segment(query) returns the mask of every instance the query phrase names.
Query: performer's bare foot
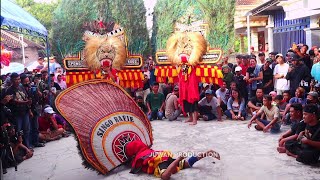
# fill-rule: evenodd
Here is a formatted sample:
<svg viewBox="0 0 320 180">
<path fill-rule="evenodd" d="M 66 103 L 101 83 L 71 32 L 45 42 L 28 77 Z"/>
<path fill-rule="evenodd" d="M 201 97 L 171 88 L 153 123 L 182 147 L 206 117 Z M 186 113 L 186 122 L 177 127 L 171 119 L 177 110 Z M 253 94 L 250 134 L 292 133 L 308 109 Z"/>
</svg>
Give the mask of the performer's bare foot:
<svg viewBox="0 0 320 180">
<path fill-rule="evenodd" d="M 193 123 L 189 123 L 189 125 L 196 125 L 198 123 L 196 122 L 191 122 Z"/>
</svg>

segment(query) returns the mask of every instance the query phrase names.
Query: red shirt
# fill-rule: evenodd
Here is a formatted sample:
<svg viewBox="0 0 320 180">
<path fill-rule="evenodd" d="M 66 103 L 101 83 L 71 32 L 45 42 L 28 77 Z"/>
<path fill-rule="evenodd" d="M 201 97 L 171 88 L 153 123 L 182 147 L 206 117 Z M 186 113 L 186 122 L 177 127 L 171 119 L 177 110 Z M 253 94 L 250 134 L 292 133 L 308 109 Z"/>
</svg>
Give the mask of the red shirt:
<svg viewBox="0 0 320 180">
<path fill-rule="evenodd" d="M 246 73 L 249 66 L 248 65 L 244 65 L 243 63 L 239 65 L 242 69 L 242 75 L 246 76 Z"/>
<path fill-rule="evenodd" d="M 48 131 L 46 130 L 51 129 L 52 125 L 51 126 L 51 121 L 46 120 L 43 116 L 40 116 L 38 119 L 39 126 L 39 130 L 40 132 L 43 131 Z M 54 116 L 50 117 L 54 119 L 51 119 L 56 123 L 57 123 L 56 118 L 55 120 Z M 60 125 L 58 125 L 58 128 L 62 128 L 62 126 Z"/>
</svg>

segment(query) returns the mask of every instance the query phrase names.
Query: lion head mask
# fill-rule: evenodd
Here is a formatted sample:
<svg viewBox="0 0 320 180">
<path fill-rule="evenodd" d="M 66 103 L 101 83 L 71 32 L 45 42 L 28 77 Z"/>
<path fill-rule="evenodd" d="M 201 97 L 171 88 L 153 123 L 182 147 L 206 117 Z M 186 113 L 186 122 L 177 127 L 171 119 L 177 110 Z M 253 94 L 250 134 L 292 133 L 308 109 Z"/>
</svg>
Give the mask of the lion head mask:
<svg viewBox="0 0 320 180">
<path fill-rule="evenodd" d="M 126 56 L 126 51 L 124 43 L 118 38 L 116 37 L 101 36 L 97 36 L 85 34 L 84 37 L 85 42 L 86 40 L 86 45 L 84 51 L 85 61 L 88 66 L 89 70 L 104 70 L 104 68 L 108 68 L 111 66 L 116 69 L 121 69 L 121 67 L 125 64 Z"/>
<path fill-rule="evenodd" d="M 178 32 L 174 34 L 168 39 L 167 44 L 167 52 L 169 60 L 174 64 L 178 65 L 179 64 L 185 64 L 194 65 L 198 64 L 201 60 L 202 59 L 202 55 L 206 53 L 207 49 L 207 43 L 203 36 L 198 32 Z"/>
</svg>

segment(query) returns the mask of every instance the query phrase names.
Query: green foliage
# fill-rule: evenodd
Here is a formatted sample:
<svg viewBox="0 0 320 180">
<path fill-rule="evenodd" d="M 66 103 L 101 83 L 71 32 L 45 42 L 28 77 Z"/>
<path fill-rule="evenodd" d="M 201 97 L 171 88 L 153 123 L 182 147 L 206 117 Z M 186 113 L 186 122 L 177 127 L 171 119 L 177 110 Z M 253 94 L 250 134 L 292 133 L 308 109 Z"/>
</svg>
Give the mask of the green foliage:
<svg viewBox="0 0 320 180">
<path fill-rule="evenodd" d="M 116 0 L 112 1 L 108 0 L 62 0 L 58 7 L 54 12 L 54 16 L 52 33 L 53 45 L 55 49 L 59 52 L 59 56 L 64 57 L 77 51 L 83 47 L 82 37 L 84 30 L 82 27 L 83 23 L 101 18 L 103 18 L 104 22 L 108 22 L 113 21 L 125 28 L 128 42 L 128 48 L 131 53 L 148 53 L 148 36 L 146 24 L 146 19 L 145 15 L 146 11 L 142 0 L 127 0 L 129 1 Z"/>
<path fill-rule="evenodd" d="M 173 1 L 165 0 L 158 0 L 155 7 L 154 12 L 154 17 L 153 21 L 154 23 L 152 41 L 153 52 L 157 50 L 165 49 L 167 40 L 170 36 L 174 30 L 174 25 L 177 21 L 181 21 L 187 13 L 190 8 L 193 8 L 193 13 L 196 14 L 195 20 L 200 19 L 204 20 L 208 25 L 209 32 L 207 32 L 207 40 L 211 47 L 219 47 L 225 51 L 231 49 L 234 44 L 234 28 L 233 26 L 234 22 L 235 0 L 177 0 Z"/>
</svg>

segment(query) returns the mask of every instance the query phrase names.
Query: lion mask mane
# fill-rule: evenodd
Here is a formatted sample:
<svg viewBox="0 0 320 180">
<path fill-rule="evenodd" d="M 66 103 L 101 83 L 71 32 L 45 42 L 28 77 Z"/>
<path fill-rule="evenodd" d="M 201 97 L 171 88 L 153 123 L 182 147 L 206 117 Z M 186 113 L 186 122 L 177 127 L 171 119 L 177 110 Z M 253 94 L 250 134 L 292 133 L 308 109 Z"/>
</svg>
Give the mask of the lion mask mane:
<svg viewBox="0 0 320 180">
<path fill-rule="evenodd" d="M 90 70 L 99 70 L 112 65 L 112 68 L 119 69 L 125 64 L 126 58 L 126 51 L 124 43 L 118 38 L 116 37 L 100 36 L 86 35 L 85 34 L 84 39 L 86 41 L 86 45 L 84 49 L 85 62 Z"/>
<path fill-rule="evenodd" d="M 202 55 L 206 53 L 207 49 L 207 43 L 203 36 L 198 32 L 179 32 L 175 33 L 168 39 L 167 44 L 167 54 L 169 59 L 173 64 L 178 65 L 182 63 L 187 63 L 191 65 L 195 65 L 199 63 L 202 59 Z M 183 62 L 183 58 L 187 60 L 187 62 Z"/>
</svg>

